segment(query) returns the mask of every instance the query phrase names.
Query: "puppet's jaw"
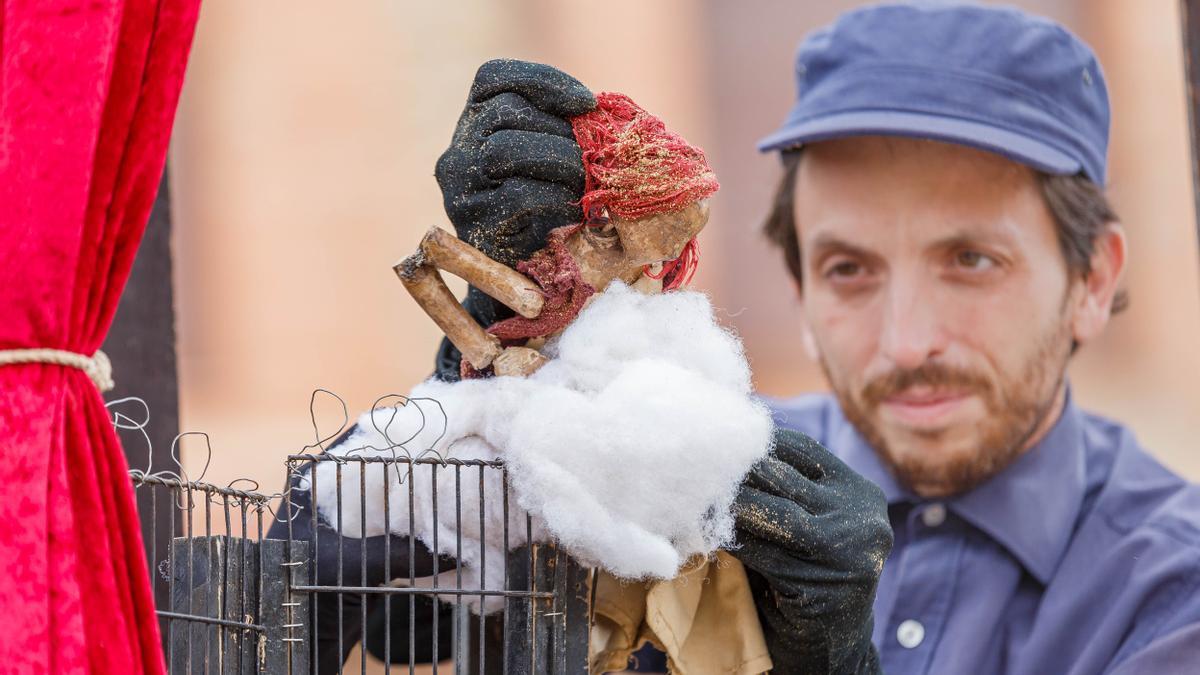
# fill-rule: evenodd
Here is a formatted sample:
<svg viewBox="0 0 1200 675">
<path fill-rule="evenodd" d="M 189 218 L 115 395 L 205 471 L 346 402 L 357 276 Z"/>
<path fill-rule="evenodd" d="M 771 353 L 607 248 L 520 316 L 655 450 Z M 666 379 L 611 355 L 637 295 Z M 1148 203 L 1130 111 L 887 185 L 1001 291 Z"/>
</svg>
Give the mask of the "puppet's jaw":
<svg viewBox="0 0 1200 675">
<path fill-rule="evenodd" d="M 635 290 L 646 295 L 657 295 L 663 293 L 663 284 L 662 263 L 655 263 L 657 264 L 647 266 L 637 280 L 630 286 Z"/>
</svg>

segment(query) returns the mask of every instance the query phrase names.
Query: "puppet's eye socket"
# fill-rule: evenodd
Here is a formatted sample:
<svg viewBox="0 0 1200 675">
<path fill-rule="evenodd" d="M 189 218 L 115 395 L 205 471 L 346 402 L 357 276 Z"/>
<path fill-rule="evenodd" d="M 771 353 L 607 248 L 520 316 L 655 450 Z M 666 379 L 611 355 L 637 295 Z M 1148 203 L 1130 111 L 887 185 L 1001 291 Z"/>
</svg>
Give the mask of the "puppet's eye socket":
<svg viewBox="0 0 1200 675">
<path fill-rule="evenodd" d="M 587 240 L 595 246 L 602 247 L 611 247 L 619 242 L 619 233 L 614 224 L 606 219 L 602 222 L 594 225 L 590 223 L 584 230 L 584 235 Z"/>
<path fill-rule="evenodd" d="M 589 214 L 587 214 L 585 224 L 590 228 L 598 228 L 609 224 L 610 220 L 608 212 L 606 208 L 593 208 Z"/>
</svg>

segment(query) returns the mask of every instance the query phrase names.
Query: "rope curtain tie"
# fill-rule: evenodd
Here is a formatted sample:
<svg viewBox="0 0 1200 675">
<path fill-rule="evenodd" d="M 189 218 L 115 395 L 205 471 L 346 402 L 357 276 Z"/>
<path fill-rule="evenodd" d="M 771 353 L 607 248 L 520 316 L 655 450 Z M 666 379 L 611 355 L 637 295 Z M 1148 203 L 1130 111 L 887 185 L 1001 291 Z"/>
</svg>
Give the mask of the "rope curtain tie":
<svg viewBox="0 0 1200 675">
<path fill-rule="evenodd" d="M 84 371 L 102 393 L 112 390 L 115 385 L 112 375 L 111 361 L 102 350 L 97 350 L 92 357 L 71 351 L 47 348 L 0 350 L 0 366 L 31 363 L 40 363 L 77 368 Z"/>
</svg>

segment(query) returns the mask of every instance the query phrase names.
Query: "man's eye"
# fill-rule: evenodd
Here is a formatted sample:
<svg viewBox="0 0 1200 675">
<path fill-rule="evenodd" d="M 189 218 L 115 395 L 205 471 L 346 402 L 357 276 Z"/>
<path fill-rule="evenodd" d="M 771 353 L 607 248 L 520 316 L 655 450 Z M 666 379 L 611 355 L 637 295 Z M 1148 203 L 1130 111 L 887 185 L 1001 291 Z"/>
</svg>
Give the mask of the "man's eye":
<svg viewBox="0 0 1200 675">
<path fill-rule="evenodd" d="M 858 275 L 863 271 L 862 267 L 859 263 L 852 261 L 841 261 L 826 268 L 825 277 L 832 279 L 842 279 L 851 278 Z"/>
<path fill-rule="evenodd" d="M 990 269 L 996 264 L 994 259 L 978 251 L 968 250 L 959 251 L 955 256 L 955 264 L 962 268 L 974 271 L 981 271 Z"/>
</svg>

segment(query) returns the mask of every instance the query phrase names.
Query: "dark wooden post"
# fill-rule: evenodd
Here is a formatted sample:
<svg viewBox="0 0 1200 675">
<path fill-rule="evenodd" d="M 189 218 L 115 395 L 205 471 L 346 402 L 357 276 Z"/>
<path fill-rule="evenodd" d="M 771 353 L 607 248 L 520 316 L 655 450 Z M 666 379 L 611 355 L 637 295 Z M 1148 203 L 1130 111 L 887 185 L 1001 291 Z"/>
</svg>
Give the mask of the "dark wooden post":
<svg viewBox="0 0 1200 675">
<path fill-rule="evenodd" d="M 1196 208 L 1196 226 L 1198 238 L 1200 240 L 1200 145 L 1200 131 L 1198 127 L 1200 123 L 1200 0 L 1181 0 L 1180 7 L 1183 36 L 1183 52 L 1185 68 L 1186 88 L 1193 176 L 1193 192 Z"/>
<path fill-rule="evenodd" d="M 494 663 L 491 672 L 528 673 L 539 675 L 586 675 L 589 671 L 589 641 L 591 617 L 591 570 L 582 566 L 555 545 L 535 544 L 532 549 L 522 548 L 510 555 L 510 588 L 554 593 L 552 597 L 529 600 L 509 599 L 508 625 L 504 626 L 504 656 L 508 663 Z M 529 558 L 529 568 L 523 563 Z"/>
<path fill-rule="evenodd" d="M 150 411 L 150 425 L 146 430 L 151 440 L 151 453 L 141 432 L 119 431 L 130 467 L 136 469 L 177 470 L 170 458 L 170 448 L 178 432 L 178 400 L 172 275 L 170 198 L 167 175 L 165 170 L 150 219 L 110 331 L 102 348 L 111 359 L 116 387 L 104 397 L 110 402 L 130 395 L 145 399 Z M 159 567 L 170 551 L 171 519 L 179 526 L 178 511 L 160 495 L 159 503 L 153 504 L 153 490 L 141 489 L 137 495 L 143 538 L 152 575 L 165 571 Z M 164 584 L 155 584 L 157 607 L 169 607 Z M 136 406 L 123 406 L 118 409 L 130 416 L 141 414 Z"/>
</svg>

